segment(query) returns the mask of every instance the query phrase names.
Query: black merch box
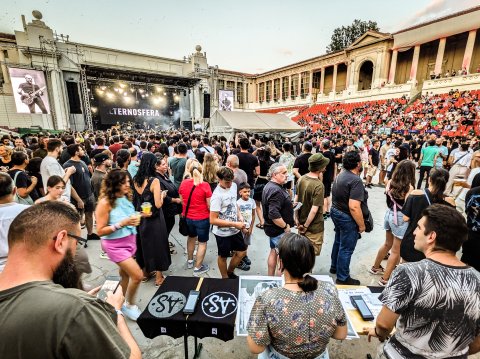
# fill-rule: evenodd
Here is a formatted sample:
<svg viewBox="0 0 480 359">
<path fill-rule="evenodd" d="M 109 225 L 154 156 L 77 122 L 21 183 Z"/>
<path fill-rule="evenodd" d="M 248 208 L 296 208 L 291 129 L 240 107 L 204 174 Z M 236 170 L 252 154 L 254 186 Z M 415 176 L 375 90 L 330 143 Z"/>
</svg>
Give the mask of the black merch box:
<svg viewBox="0 0 480 359">
<path fill-rule="evenodd" d="M 151 339 L 160 335 L 167 335 L 176 338 L 182 337 L 186 331 L 185 315 L 183 313 L 183 309 L 186 303 L 190 290 L 195 289 L 200 279 L 193 277 L 184 277 L 168 276 L 152 298 L 143 312 L 137 320 L 137 323 L 145 336 Z"/>
<path fill-rule="evenodd" d="M 232 340 L 234 336 L 235 321 L 238 303 L 238 280 L 204 278 L 199 289 L 200 295 L 194 314 L 188 316 L 182 313 L 191 289 L 196 291 L 200 278 L 188 277 L 168 276 L 153 297 L 136 322 L 147 338 L 153 338 L 160 335 L 166 335 L 176 338 L 186 335 L 202 338 L 207 337 L 215 337 L 224 341 Z"/>
<path fill-rule="evenodd" d="M 187 325 L 188 335 L 200 338 L 209 337 L 214 337 L 224 341 L 234 339 L 235 321 L 238 303 L 238 296 L 239 284 L 238 280 L 228 279 L 217 279 L 205 278 L 200 289 L 200 297 L 194 314 L 189 316 L 187 320 Z"/>
</svg>

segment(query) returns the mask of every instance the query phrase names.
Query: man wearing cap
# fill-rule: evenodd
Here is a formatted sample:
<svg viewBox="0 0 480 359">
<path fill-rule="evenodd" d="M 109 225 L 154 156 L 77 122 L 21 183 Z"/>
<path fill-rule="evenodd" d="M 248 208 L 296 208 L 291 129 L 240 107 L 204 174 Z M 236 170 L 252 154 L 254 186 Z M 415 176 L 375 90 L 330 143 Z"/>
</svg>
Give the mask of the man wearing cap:
<svg viewBox="0 0 480 359">
<path fill-rule="evenodd" d="M 94 158 L 95 169 L 93 174 L 91 178 L 91 184 L 95 199 L 97 203 L 100 192 L 101 184 L 108 171 L 112 165 L 112 161 L 110 157 L 107 153 L 102 152 L 95 155 Z"/>
<path fill-rule="evenodd" d="M 316 256 L 320 255 L 323 242 L 324 230 L 323 203 L 324 205 L 324 187 L 321 176 L 330 160 L 320 153 L 309 156 L 309 172 L 298 179 L 295 202 L 303 203 L 299 210 L 295 211 L 295 221 L 299 232 L 310 240 L 314 248 Z"/>
</svg>

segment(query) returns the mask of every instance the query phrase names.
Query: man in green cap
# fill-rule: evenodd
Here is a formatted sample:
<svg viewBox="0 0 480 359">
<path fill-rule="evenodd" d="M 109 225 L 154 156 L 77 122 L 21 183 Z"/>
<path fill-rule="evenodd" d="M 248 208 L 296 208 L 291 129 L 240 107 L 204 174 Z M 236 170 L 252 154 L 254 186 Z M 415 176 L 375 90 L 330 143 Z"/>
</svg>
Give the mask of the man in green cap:
<svg viewBox="0 0 480 359">
<path fill-rule="evenodd" d="M 330 160 L 320 153 L 309 156 L 309 172 L 298 179 L 295 201 L 302 203 L 301 207 L 295 211 L 295 220 L 299 233 L 307 237 L 313 245 L 315 250 L 315 255 L 319 256 L 323 245 L 324 229 L 323 206 L 324 202 L 324 185 L 322 181 L 322 175 Z"/>
</svg>

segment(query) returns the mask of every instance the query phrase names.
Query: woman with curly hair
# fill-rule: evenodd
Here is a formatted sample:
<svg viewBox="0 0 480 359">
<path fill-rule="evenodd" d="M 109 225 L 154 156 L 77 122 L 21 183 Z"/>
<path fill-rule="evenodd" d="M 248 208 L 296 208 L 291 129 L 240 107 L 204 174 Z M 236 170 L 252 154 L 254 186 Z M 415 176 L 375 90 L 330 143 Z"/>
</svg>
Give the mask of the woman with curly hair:
<svg viewBox="0 0 480 359">
<path fill-rule="evenodd" d="M 134 258 L 137 249 L 136 242 L 137 227 L 140 223 L 140 216 L 135 212 L 135 208 L 131 202 L 131 193 L 130 182 L 127 171 L 116 169 L 112 169 L 105 177 L 101 187 L 100 195 L 95 214 L 97 223 L 97 232 L 101 237 L 101 242 L 102 248 L 107 254 L 110 260 L 119 266 L 119 273 L 122 279 L 121 284 L 125 298 L 125 303 L 122 307 L 122 311 L 126 316 L 132 320 L 136 320 L 141 313 L 140 309 L 135 304 L 136 294 L 140 283 L 143 277 L 142 271 Z"/>
<path fill-rule="evenodd" d="M 164 280 L 162 272 L 167 270 L 171 264 L 171 259 L 168 240 L 167 228 L 162 210 L 161 210 L 166 192 L 162 192 L 160 182 L 156 175 L 156 166 L 160 162 L 154 154 L 150 153 L 145 153 L 142 158 L 137 174 L 134 178 L 134 188 L 136 195 L 135 206 L 137 211 L 141 211 L 141 207 L 143 203 L 149 203 L 151 206 L 150 216 L 143 219 L 140 224 L 137 237 L 137 252 L 136 259 L 142 269 L 144 270 L 145 280 L 148 280 L 148 274 L 154 272 L 156 277 L 155 282 L 156 287 L 160 286 Z"/>
<path fill-rule="evenodd" d="M 384 219 L 384 227 L 386 231 L 386 241 L 378 251 L 374 264 L 368 271 L 373 274 L 383 275 L 379 281 L 379 285 L 385 286 L 393 270 L 400 260 L 400 245 L 409 223 L 404 221 L 403 216 L 402 209 L 410 192 L 414 190 L 415 182 L 415 163 L 409 160 L 402 160 L 396 166 L 393 172 L 391 180 L 387 182 L 385 191 L 386 195 L 387 210 Z M 391 253 L 387 260 L 386 270 L 381 266 L 381 262 L 387 255 L 390 249 Z"/>
<path fill-rule="evenodd" d="M 218 183 L 218 180 L 216 174 L 219 167 L 214 154 L 206 153 L 205 153 L 202 168 L 203 166 L 203 180 L 209 184 L 212 192 L 214 191 Z"/>
</svg>

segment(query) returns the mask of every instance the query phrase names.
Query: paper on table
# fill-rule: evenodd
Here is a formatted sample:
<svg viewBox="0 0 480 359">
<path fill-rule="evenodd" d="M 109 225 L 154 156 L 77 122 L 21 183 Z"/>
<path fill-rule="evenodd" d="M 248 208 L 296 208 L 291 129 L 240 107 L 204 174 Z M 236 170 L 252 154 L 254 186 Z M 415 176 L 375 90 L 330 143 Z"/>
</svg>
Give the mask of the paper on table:
<svg viewBox="0 0 480 359">
<path fill-rule="evenodd" d="M 334 284 L 333 280 L 330 276 L 326 275 L 312 275 L 312 277 L 313 277 L 319 281 L 327 282 L 333 284 Z"/>
</svg>

